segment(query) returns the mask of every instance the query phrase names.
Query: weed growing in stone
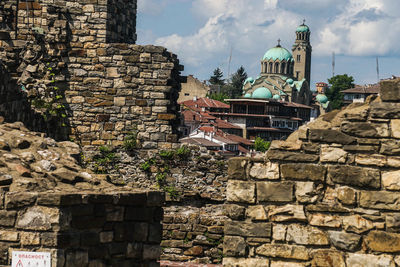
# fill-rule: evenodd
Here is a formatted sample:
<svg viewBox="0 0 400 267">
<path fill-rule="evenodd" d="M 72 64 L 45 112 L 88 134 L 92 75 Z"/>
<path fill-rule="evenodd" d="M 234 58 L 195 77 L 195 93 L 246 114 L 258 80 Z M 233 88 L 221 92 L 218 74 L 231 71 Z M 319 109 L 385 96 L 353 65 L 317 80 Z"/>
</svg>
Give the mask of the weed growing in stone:
<svg viewBox="0 0 400 267">
<path fill-rule="evenodd" d="M 113 150 L 106 146 L 102 146 L 98 149 L 100 153 L 96 155 L 93 157 L 94 167 L 94 172 L 100 174 L 108 173 L 108 171 L 112 169 L 117 170 L 118 170 L 118 166 L 117 163 L 119 158 L 118 157 Z"/>
</svg>

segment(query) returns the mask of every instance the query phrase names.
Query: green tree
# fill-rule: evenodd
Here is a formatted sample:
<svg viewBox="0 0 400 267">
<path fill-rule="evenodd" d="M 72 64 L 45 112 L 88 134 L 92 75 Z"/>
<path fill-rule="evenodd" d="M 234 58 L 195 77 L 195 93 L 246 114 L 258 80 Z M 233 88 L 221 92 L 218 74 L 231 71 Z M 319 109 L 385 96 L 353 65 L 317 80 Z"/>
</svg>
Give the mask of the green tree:
<svg viewBox="0 0 400 267">
<path fill-rule="evenodd" d="M 242 89 L 244 81 L 246 80 L 248 76 L 243 66 L 241 66 L 232 76 L 231 80 L 231 84 L 232 88 L 230 92 L 230 97 L 234 98 L 238 98 L 242 96 Z"/>
<path fill-rule="evenodd" d="M 230 98 L 229 97 L 228 95 L 222 92 L 218 93 L 215 93 L 208 96 L 209 98 L 219 101 L 226 103 L 225 100 L 226 99 Z"/>
<path fill-rule="evenodd" d="M 329 84 L 331 85 L 329 89 L 327 90 L 326 95 L 331 103 L 332 109 L 340 109 L 343 105 L 343 93 L 342 95 L 341 91 L 351 88 L 354 88 L 354 78 L 351 76 L 349 76 L 346 74 L 342 75 L 336 75 L 329 79 L 328 80 Z"/>
<path fill-rule="evenodd" d="M 223 72 L 218 68 L 217 68 L 213 71 L 213 75 L 210 77 L 209 82 L 213 85 L 221 85 L 221 86 L 225 84 L 225 82 L 223 78 Z"/>
<path fill-rule="evenodd" d="M 271 142 L 267 141 L 266 141 L 263 139 L 259 137 L 258 136 L 255 140 L 254 147 L 255 150 L 260 152 L 264 152 L 268 150 L 270 146 Z"/>
</svg>

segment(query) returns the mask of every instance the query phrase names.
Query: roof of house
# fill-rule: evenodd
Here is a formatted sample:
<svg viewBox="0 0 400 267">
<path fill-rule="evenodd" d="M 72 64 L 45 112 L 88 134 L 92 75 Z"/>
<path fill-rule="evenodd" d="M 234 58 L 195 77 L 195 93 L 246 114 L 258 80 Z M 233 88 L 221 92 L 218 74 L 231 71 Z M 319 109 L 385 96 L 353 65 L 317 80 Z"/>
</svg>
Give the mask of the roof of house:
<svg viewBox="0 0 400 267">
<path fill-rule="evenodd" d="M 357 94 L 379 94 L 380 92 L 380 84 L 374 84 L 370 85 L 367 85 L 363 86 L 357 85 L 353 88 L 348 89 L 341 91 L 342 93 Z"/>
<path fill-rule="evenodd" d="M 213 99 L 205 98 L 199 98 L 196 100 L 189 100 L 178 103 L 189 107 L 194 107 L 215 108 L 222 108 L 229 109 L 230 106 L 224 103 Z"/>
<path fill-rule="evenodd" d="M 219 144 L 203 138 L 194 138 L 189 137 L 180 139 L 181 144 L 182 143 L 185 143 L 199 145 L 207 147 L 221 147 L 223 146 Z"/>
<path fill-rule="evenodd" d="M 202 122 L 203 121 L 214 120 L 217 118 L 213 116 L 206 112 L 199 111 L 190 110 L 192 109 L 188 109 L 181 112 L 183 114 L 185 122 L 186 121 L 198 121 Z"/>
<path fill-rule="evenodd" d="M 252 143 L 251 141 L 247 139 L 236 135 L 230 134 L 225 134 L 224 136 L 229 139 L 245 145 L 253 145 L 253 141 Z"/>
<path fill-rule="evenodd" d="M 241 127 L 234 124 L 228 122 L 218 118 L 215 121 L 215 125 L 217 128 L 224 129 L 242 129 Z M 212 124 L 214 124 L 213 122 Z"/>
<path fill-rule="evenodd" d="M 226 144 L 230 144 L 235 145 L 233 144 L 237 144 L 239 143 L 232 140 L 218 135 L 214 135 L 213 138 L 217 140 Z"/>
</svg>

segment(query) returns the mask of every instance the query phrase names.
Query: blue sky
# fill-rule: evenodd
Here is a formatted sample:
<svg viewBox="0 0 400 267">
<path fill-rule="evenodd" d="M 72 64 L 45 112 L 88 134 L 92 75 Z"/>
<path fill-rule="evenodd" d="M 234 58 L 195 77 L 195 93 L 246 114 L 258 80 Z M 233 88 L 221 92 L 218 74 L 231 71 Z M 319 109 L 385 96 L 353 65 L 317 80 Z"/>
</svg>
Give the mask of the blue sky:
<svg viewBox="0 0 400 267">
<path fill-rule="evenodd" d="M 192 74 L 201 80 L 208 79 L 216 67 L 220 67 L 227 77 L 230 52 L 232 48 L 231 74 L 243 64 L 249 76 L 258 77 L 260 70 L 260 60 L 266 51 L 277 44 L 277 40 L 282 39 L 281 45 L 290 50 L 295 38 L 295 30 L 304 18 L 311 31 L 311 43 L 313 47 L 311 80 L 313 89 L 315 82 L 326 81 L 332 74 L 332 51 L 336 54 L 335 74 L 346 73 L 354 77 L 357 84 L 375 83 L 377 79 L 376 68 L 376 57 L 379 56 L 380 78 L 386 78 L 399 75 L 400 63 L 400 19 L 397 14 L 400 9 L 400 0 L 138 0 L 138 15 L 137 24 L 138 44 L 152 44 L 161 45 L 176 54 L 185 68 L 184 75 Z"/>
</svg>

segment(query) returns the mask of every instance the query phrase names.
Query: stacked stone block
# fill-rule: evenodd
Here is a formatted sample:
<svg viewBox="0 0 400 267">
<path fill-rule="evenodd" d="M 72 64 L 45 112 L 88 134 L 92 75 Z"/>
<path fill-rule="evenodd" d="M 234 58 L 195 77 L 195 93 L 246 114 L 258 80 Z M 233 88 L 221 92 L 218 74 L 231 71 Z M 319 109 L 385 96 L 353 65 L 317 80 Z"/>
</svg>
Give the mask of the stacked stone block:
<svg viewBox="0 0 400 267">
<path fill-rule="evenodd" d="M 215 205 L 209 204 L 199 208 L 192 206 L 171 206 L 164 209 L 165 213 L 163 221 L 163 239 L 161 243 L 162 251 L 161 260 L 177 261 L 208 264 L 209 263 L 222 263 L 223 223 L 227 218 L 223 212 L 223 205 Z"/>
<path fill-rule="evenodd" d="M 17 192 L 2 194 L 0 216 L 0 264 L 6 265 L 11 263 L 11 255 L 14 250 L 51 252 L 53 266 L 157 266 L 157 260 L 160 254 L 161 227 L 163 196 L 160 192 L 132 192 L 107 194 L 79 193 L 60 193 L 50 192 L 32 193 L 26 192 L 18 193 Z"/>
<path fill-rule="evenodd" d="M 286 141 L 274 141 L 263 159 L 237 158 L 229 161 L 229 179 L 227 187 L 227 212 L 231 220 L 225 223 L 224 254 L 224 265 L 229 266 L 339 266 L 400 266 L 400 237 L 398 225 L 400 213 L 399 199 L 400 181 L 399 169 L 400 165 L 399 135 L 400 109 L 400 80 L 382 81 L 381 100 L 370 100 L 365 104 L 354 104 L 344 110 L 330 113 L 303 127 Z"/>
</svg>

